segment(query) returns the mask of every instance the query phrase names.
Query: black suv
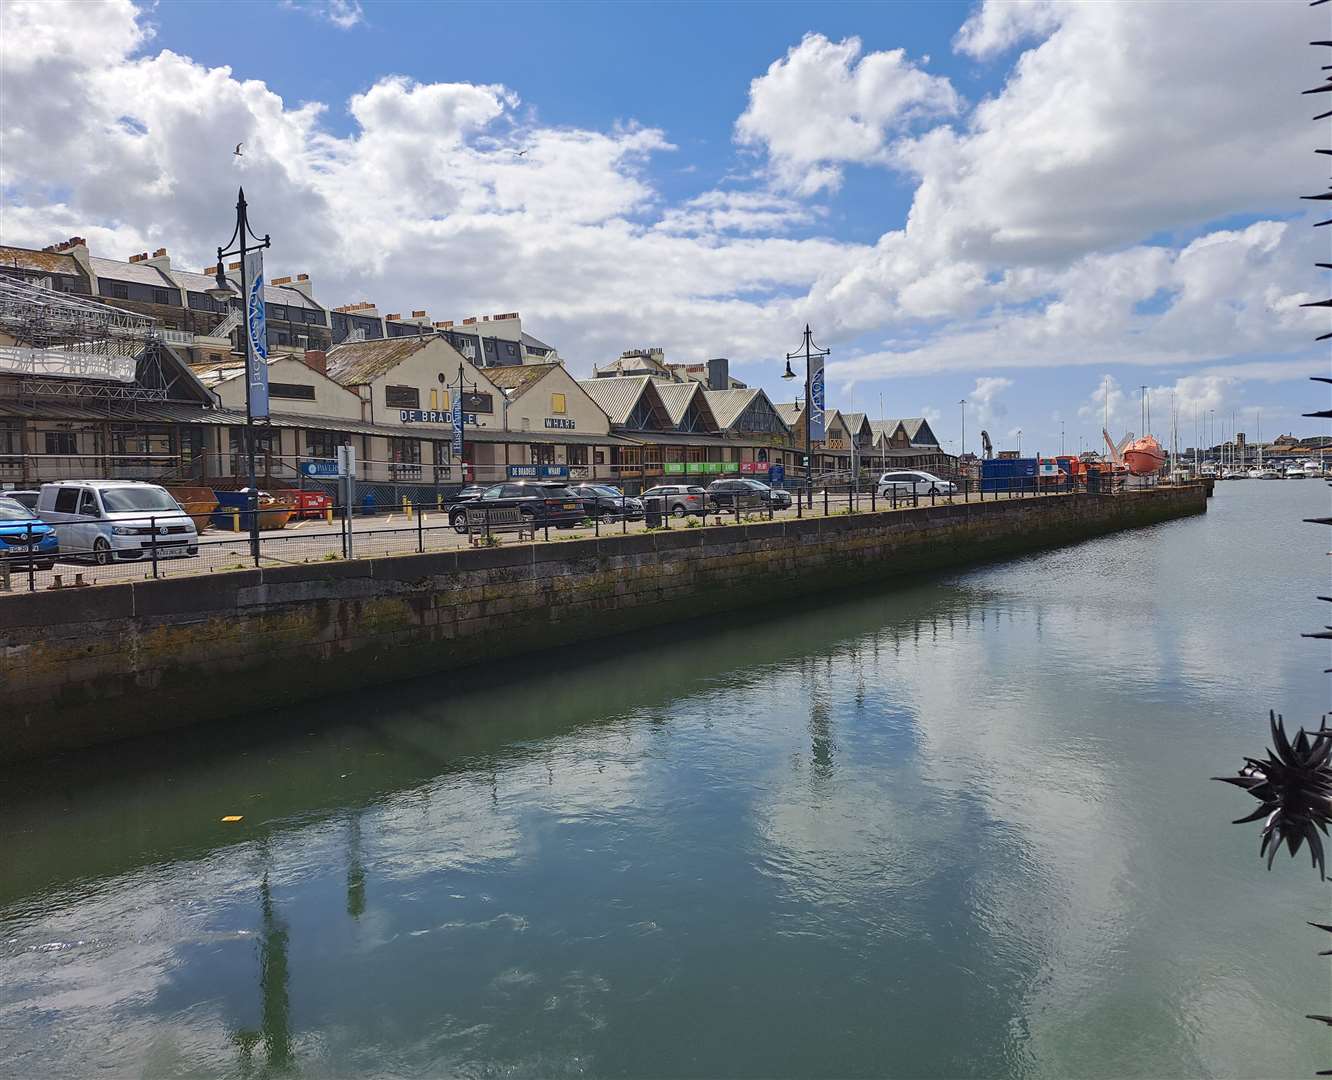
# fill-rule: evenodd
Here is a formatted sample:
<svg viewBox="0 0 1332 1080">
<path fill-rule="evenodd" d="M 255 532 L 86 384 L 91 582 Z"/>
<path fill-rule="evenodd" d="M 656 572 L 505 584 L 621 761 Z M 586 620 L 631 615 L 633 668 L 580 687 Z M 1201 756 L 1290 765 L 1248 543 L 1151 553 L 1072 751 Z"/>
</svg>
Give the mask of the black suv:
<svg viewBox="0 0 1332 1080">
<path fill-rule="evenodd" d="M 643 519 L 644 509 L 642 500 L 635 497 L 627 497 L 617 488 L 611 485 L 595 483 L 581 483 L 569 485 L 569 490 L 586 504 L 590 515 L 606 519 L 618 519 L 622 516 L 632 520 Z"/>
<path fill-rule="evenodd" d="M 536 527 L 554 525 L 558 528 L 571 528 L 590 515 L 590 511 L 584 501 L 563 484 L 535 481 L 510 481 L 488 487 L 477 497 L 455 506 L 449 512 L 449 523 L 459 533 L 467 533 L 467 515 L 469 510 L 481 511 L 488 508 L 493 510 L 515 508 L 531 519 L 530 524 Z"/>
<path fill-rule="evenodd" d="M 788 493 L 751 479 L 741 478 L 715 480 L 708 485 L 707 496 L 712 507 L 718 509 L 738 506 L 742 509 L 760 507 L 766 509 L 770 502 L 775 509 L 789 508 L 792 504 Z"/>
</svg>

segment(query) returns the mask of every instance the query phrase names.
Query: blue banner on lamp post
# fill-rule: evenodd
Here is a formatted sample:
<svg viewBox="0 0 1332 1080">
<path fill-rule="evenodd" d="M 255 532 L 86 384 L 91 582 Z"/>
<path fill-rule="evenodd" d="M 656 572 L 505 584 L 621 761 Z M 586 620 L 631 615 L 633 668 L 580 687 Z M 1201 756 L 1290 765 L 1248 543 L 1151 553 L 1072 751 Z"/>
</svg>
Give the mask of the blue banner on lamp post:
<svg viewBox="0 0 1332 1080">
<path fill-rule="evenodd" d="M 248 295 L 246 299 L 247 359 L 247 377 L 249 385 L 250 415 L 255 418 L 267 418 L 269 414 L 269 397 L 263 267 L 262 251 L 252 251 L 245 254 L 245 268 L 248 281 Z"/>
<path fill-rule="evenodd" d="M 810 393 L 811 407 L 809 421 L 809 437 L 811 442 L 821 442 L 826 438 L 825 415 L 825 387 L 824 362 L 822 357 L 813 357 L 810 362 Z"/>
<path fill-rule="evenodd" d="M 459 393 L 454 399 L 451 405 L 452 439 L 452 452 L 454 456 L 460 458 L 463 452 L 463 433 L 464 416 L 462 411 L 461 388 Z"/>
</svg>

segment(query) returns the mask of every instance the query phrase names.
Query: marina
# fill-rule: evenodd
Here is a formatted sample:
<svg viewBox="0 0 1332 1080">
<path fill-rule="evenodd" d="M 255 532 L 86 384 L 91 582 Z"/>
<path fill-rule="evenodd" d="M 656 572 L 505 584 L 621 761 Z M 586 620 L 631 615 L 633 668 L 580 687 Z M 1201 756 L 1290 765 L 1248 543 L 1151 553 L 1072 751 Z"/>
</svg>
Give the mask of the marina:
<svg viewBox="0 0 1332 1080">
<path fill-rule="evenodd" d="M 1207 780 L 1255 750 L 1269 707 L 1307 725 L 1325 706 L 1321 646 L 1287 633 L 1325 564 L 1323 535 L 1291 524 L 1326 509 L 1322 485 L 1221 485 L 1207 513 L 1003 562 L 673 626 L 642 640 L 601 641 L 509 665 L 379 688 L 292 710 L 256 711 L 177 739 L 133 742 L 6 773 L 0 833 L 0 1057 L 15 1075 L 539 1075 L 992 1076 L 1309 1075 L 1326 1064 L 1320 1031 L 1297 1020 L 1326 999 L 1326 966 L 1300 928 L 1326 906 L 1326 892 L 1302 860 L 1261 869 L 1255 833 L 1223 824 L 1237 814 L 1232 792 Z"/>
</svg>

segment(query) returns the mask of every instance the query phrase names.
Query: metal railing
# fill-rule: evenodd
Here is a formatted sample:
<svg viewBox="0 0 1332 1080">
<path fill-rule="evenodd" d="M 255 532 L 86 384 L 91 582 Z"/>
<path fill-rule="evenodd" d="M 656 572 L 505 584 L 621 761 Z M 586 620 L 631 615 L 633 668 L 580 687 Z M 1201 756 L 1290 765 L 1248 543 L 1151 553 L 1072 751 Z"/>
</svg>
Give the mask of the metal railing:
<svg viewBox="0 0 1332 1080">
<path fill-rule="evenodd" d="M 0 591 L 68 588 L 130 580 L 337 560 L 500 545 L 522 525 L 521 541 L 557 542 L 570 539 L 820 517 L 837 517 L 910 510 L 954 504 L 1060 497 L 1098 491 L 1076 481 L 1035 487 L 1010 484 L 996 491 L 963 482 L 953 492 L 935 487 L 838 492 L 823 488 L 812 507 L 758 494 L 676 515 L 667 497 L 655 496 L 640 500 L 627 495 L 585 506 L 579 519 L 536 512 L 530 521 L 512 521 L 512 514 L 466 502 L 413 503 L 410 499 L 370 517 L 361 508 L 330 505 L 316 518 L 299 518 L 282 529 L 263 529 L 257 547 L 250 547 L 248 510 L 232 506 L 215 511 L 210 518 L 219 531 L 199 535 L 182 529 L 178 515 L 165 525 L 155 516 L 144 514 L 137 532 L 117 537 L 116 545 L 92 541 L 76 547 L 63 542 L 56 552 L 38 550 L 32 541 L 41 525 L 27 525 L 17 549 L 0 538 Z M 1100 487 L 1101 494 L 1118 495 L 1123 487 Z M 60 537 L 60 524 L 51 523 Z"/>
</svg>

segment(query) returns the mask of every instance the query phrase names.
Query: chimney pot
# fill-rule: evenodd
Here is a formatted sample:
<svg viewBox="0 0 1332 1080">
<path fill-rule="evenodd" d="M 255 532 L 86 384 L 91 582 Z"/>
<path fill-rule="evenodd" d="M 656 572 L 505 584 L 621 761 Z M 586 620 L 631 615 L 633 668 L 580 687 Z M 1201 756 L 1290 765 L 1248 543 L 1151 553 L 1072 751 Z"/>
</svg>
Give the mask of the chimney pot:
<svg viewBox="0 0 1332 1080">
<path fill-rule="evenodd" d="M 425 310 L 415 310 L 411 313 L 413 318 L 422 318 L 426 317 L 427 313 Z"/>
<path fill-rule="evenodd" d="M 275 286 L 289 284 L 292 280 L 290 276 L 281 277 L 272 279 L 270 283 Z"/>
<path fill-rule="evenodd" d="M 163 247 L 154 251 L 153 256 L 155 258 L 159 258 L 167 255 L 167 249 Z"/>
<path fill-rule="evenodd" d="M 395 321 L 400 320 L 401 316 L 400 313 L 387 314 L 386 319 Z"/>
<path fill-rule="evenodd" d="M 301 273 L 296 276 L 297 281 L 309 281 L 309 274 L 305 273 Z"/>
<path fill-rule="evenodd" d="M 241 264 L 242 263 L 238 262 L 228 264 L 228 269 L 233 270 L 238 270 L 241 268 Z"/>
</svg>

